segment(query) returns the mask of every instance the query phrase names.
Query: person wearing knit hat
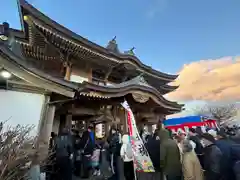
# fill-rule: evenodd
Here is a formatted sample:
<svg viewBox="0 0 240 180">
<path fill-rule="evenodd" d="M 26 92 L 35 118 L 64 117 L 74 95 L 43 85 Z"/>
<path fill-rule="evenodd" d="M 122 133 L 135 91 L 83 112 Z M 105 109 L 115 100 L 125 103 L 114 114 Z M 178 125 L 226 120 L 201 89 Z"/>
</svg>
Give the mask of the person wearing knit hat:
<svg viewBox="0 0 240 180">
<path fill-rule="evenodd" d="M 217 132 L 215 130 L 211 129 L 208 131 L 206 131 L 216 139 L 217 136 Z"/>
<path fill-rule="evenodd" d="M 203 147 L 204 145 L 204 150 L 203 167 L 205 171 L 205 180 L 218 180 L 222 178 L 221 169 L 221 167 L 222 153 L 219 148 L 215 145 L 215 140 L 213 136 L 211 134 L 207 133 L 203 133 L 201 136 Z"/>
<path fill-rule="evenodd" d="M 212 144 L 215 143 L 215 139 L 211 134 L 207 133 L 203 133 L 201 136 L 201 138 L 203 142 L 204 146 L 207 146 Z"/>
</svg>

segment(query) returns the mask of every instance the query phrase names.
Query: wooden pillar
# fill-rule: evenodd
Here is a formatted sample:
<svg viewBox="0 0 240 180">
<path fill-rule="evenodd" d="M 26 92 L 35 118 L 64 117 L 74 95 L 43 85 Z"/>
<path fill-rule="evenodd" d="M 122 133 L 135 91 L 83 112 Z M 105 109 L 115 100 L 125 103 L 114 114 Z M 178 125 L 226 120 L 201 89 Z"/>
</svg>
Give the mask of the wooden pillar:
<svg viewBox="0 0 240 180">
<path fill-rule="evenodd" d="M 73 129 L 72 128 L 72 114 L 67 114 L 66 117 L 66 122 L 65 127 L 69 130 Z"/>
<path fill-rule="evenodd" d="M 64 79 L 69 81 L 70 79 L 72 69 L 72 65 L 69 63 L 67 63 L 66 66 L 66 70 Z"/>
<path fill-rule="evenodd" d="M 88 74 L 88 82 L 92 82 L 92 68 L 90 68 Z"/>
</svg>

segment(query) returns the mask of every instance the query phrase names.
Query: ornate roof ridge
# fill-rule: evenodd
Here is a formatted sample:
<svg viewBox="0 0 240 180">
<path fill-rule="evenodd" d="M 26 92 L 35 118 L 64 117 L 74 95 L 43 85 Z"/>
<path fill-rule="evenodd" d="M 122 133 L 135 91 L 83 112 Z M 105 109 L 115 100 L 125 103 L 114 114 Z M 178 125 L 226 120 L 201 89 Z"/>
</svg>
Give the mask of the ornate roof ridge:
<svg viewBox="0 0 240 180">
<path fill-rule="evenodd" d="M 140 75 L 130 80 L 120 83 L 115 85 L 115 87 L 122 87 L 132 84 L 140 85 L 145 86 L 151 88 L 155 88 L 153 87 L 147 83 L 147 82 L 142 75 Z"/>
</svg>

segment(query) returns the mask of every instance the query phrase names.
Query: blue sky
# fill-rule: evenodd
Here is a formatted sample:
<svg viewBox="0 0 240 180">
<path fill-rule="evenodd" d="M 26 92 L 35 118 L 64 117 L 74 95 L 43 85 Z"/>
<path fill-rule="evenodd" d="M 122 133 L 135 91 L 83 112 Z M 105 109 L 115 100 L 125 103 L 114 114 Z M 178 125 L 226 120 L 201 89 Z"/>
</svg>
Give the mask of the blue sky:
<svg viewBox="0 0 240 180">
<path fill-rule="evenodd" d="M 240 23 L 239 19 L 240 5 L 240 0 L 203 0 L 199 1 L 193 0 L 123 0 L 116 1 L 110 0 L 70 0 L 66 1 L 52 0 L 29 0 L 29 2 L 53 19 L 79 34 L 101 45 L 106 45 L 108 41 L 116 35 L 121 50 L 127 50 L 133 46 L 136 47 L 136 54 L 143 62 L 159 70 L 170 73 L 177 73 L 181 68 L 185 64 L 203 59 L 213 59 L 225 56 L 232 56 L 239 55 L 240 51 Z M 19 18 L 16 0 L 4 0 L 0 14 L 0 22 L 6 21 L 9 22 L 11 27 L 16 28 L 20 28 Z"/>
</svg>

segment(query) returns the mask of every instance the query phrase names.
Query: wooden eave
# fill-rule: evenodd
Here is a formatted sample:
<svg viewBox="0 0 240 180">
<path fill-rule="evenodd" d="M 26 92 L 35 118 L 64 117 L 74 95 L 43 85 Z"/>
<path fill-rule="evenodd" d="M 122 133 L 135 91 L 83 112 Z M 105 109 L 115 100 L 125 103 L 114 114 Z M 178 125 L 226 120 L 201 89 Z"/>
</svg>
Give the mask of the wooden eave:
<svg viewBox="0 0 240 180">
<path fill-rule="evenodd" d="M 137 92 L 142 92 L 148 94 L 150 98 L 154 100 L 156 103 L 165 108 L 175 110 L 180 112 L 182 108 L 184 106 L 176 103 L 177 102 L 172 102 L 167 100 L 162 96 L 158 90 L 153 87 L 149 87 L 144 85 L 135 84 L 131 84 L 125 85 L 118 84 L 114 86 L 102 86 L 87 82 L 83 82 L 82 87 L 82 92 L 86 91 L 86 95 L 88 91 L 89 92 L 94 91 L 99 96 L 105 96 L 109 98 L 118 97 L 124 96 L 128 94 L 133 94 Z"/>
<path fill-rule="evenodd" d="M 136 57 L 132 55 L 122 54 L 117 54 L 109 51 L 105 48 L 94 43 L 81 36 L 80 36 L 52 20 L 24 0 L 18 0 L 21 21 L 23 30 L 25 31 L 25 35 L 28 35 L 26 29 L 26 23 L 24 23 L 23 18 L 24 15 L 29 15 L 37 20 L 42 24 L 38 24 L 39 26 L 48 27 L 49 27 L 48 31 L 50 31 L 53 35 L 61 37 L 64 42 L 70 46 L 74 46 L 76 48 L 80 49 L 84 49 L 98 56 L 108 60 L 111 61 L 118 63 L 124 61 L 127 63 L 132 64 L 136 67 L 137 70 L 149 76 L 169 82 L 173 81 L 174 80 L 179 76 L 177 75 L 171 75 L 163 73 L 151 68 L 151 67 L 144 64 Z"/>
<path fill-rule="evenodd" d="M 29 44 L 30 43 L 25 41 L 27 40 L 18 39 L 17 42 L 21 44 L 24 53 L 26 57 L 32 57 L 39 60 L 43 60 L 52 61 L 60 59 L 59 54 L 57 56 L 46 54 L 46 49 L 38 46 L 34 46 Z M 128 78 L 130 79 L 137 76 L 141 74 L 142 73 L 136 71 L 136 70 L 131 69 L 127 69 L 125 67 L 125 63 L 123 62 L 118 63 L 120 64 L 109 64 L 109 72 L 106 72 L 106 69 L 104 70 L 105 74 L 104 76 L 108 78 L 112 73 L 116 74 L 115 73 L 116 70 L 120 70 L 125 68 L 124 72 L 127 72 L 125 73 L 121 73 L 119 74 L 124 75 L 119 79 L 122 79 L 122 81 L 126 81 L 124 79 Z M 150 84 L 157 89 L 163 94 L 165 94 L 175 90 L 175 87 L 171 87 L 167 85 L 162 81 L 157 80 L 150 76 L 144 75 L 143 74 L 144 77 L 148 82 Z M 47 34 L 48 30 L 45 30 L 45 27 L 36 27 L 38 32 L 39 31 L 43 31 L 41 32 L 43 36 L 43 37 L 47 38 L 47 41 L 56 43 L 52 45 L 58 48 L 60 48 L 62 53 L 66 47 L 66 46 L 60 44 L 59 37 L 52 36 L 52 34 Z M 90 52 L 83 49 L 77 50 L 78 51 L 73 51 L 74 47 L 70 46 L 72 47 L 69 47 L 67 53 L 71 53 L 72 56 L 79 57 L 83 59 L 88 59 L 86 58 L 92 57 L 92 59 L 94 55 Z M 28 17 L 29 26 L 34 26 L 34 22 L 31 17 Z M 57 50 L 52 47 L 47 46 L 49 45 L 45 45 L 49 48 L 53 48 L 52 52 Z M 35 28 L 32 27 L 28 29 L 31 31 Z M 36 38 L 35 42 L 40 42 Z M 31 32 L 29 33 L 32 35 L 35 33 Z M 104 63 L 102 62 L 106 59 L 102 59 L 101 63 Z M 30 40 L 34 37 L 29 37 Z M 106 81 L 106 78 L 101 80 Z M 58 40 L 54 39 L 58 37 Z M 98 60 L 96 61 L 99 61 L 99 57 Z M 115 75 L 117 78 L 118 76 Z"/>
<path fill-rule="evenodd" d="M 50 56 L 45 54 L 45 50 L 41 48 L 40 48 L 37 46 L 31 46 L 30 44 L 18 41 L 20 43 L 22 50 L 23 54 L 27 57 L 31 57 L 37 59 L 37 60 L 52 61 L 58 60 L 58 57 L 56 56 Z"/>
<path fill-rule="evenodd" d="M 7 46 L 0 42 L 0 64 L 2 68 L 4 68 L 14 75 L 27 82 L 33 84 L 37 87 L 44 89 L 49 92 L 53 92 L 72 98 L 76 98 L 76 91 L 81 95 L 88 96 L 88 95 L 92 96 L 90 92 L 95 92 L 95 97 L 100 98 L 111 98 L 122 97 L 128 94 L 133 94 L 137 92 L 144 93 L 148 95 L 153 100 L 162 107 L 170 110 L 177 111 L 181 111 L 182 106 L 174 102 L 171 102 L 162 97 L 162 96 L 158 90 L 143 82 L 141 82 L 136 78 L 127 82 L 122 83 L 111 86 L 102 86 L 87 82 L 84 82 L 80 84 L 67 81 L 57 78 L 51 76 L 37 69 L 28 66 L 21 56 L 14 54 Z"/>
<path fill-rule="evenodd" d="M 167 85 L 163 85 L 161 86 L 160 86 L 159 90 L 162 94 L 163 95 L 164 95 L 173 91 L 177 89 L 179 86 L 173 86 Z"/>
<path fill-rule="evenodd" d="M 36 86 L 49 91 L 64 95 L 64 96 L 73 98 L 75 95 L 75 93 L 78 89 L 78 85 L 67 81 L 58 79 L 48 75 L 36 69 L 30 68 L 29 68 L 27 64 L 25 64 L 23 59 L 15 54 L 3 44 L 0 44 L 0 64 L 2 68 L 4 68 L 16 76 L 24 80 L 25 81 L 30 83 L 36 85 Z"/>
<path fill-rule="evenodd" d="M 7 80 L 7 90 L 10 90 L 22 92 L 32 93 L 41 94 L 48 94 L 52 93 L 48 91 L 47 90 L 40 87 L 38 87 L 34 85 L 27 82 L 22 81 L 22 82 L 13 81 L 11 80 Z"/>
</svg>

